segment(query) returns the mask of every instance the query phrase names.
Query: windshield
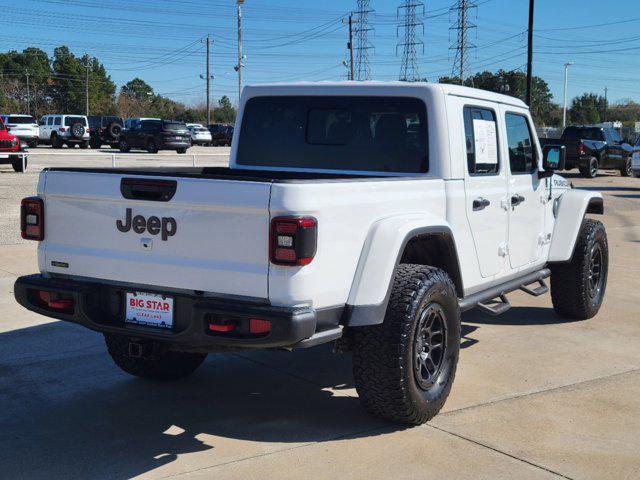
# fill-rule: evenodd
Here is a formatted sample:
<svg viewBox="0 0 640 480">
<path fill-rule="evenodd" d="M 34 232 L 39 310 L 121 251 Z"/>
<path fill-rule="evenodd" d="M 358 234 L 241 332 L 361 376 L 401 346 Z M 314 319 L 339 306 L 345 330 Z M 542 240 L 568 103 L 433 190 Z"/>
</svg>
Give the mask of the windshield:
<svg viewBox="0 0 640 480">
<path fill-rule="evenodd" d="M 81 117 L 77 116 L 78 117 L 72 116 L 68 116 L 66 117 L 65 118 L 65 126 L 71 126 L 75 124 L 75 123 L 79 123 L 84 126 L 86 126 L 87 125 L 85 117 Z"/>
<path fill-rule="evenodd" d="M 187 126 L 183 123 L 179 122 L 174 122 L 164 121 L 163 124 L 163 128 L 166 130 L 185 130 Z"/>
<path fill-rule="evenodd" d="M 7 123 L 12 124 L 35 124 L 37 123 L 34 117 L 28 116 L 9 116 L 8 119 Z"/>
<path fill-rule="evenodd" d="M 241 165 L 357 171 L 415 173 L 428 172 L 426 105 L 417 98 L 393 97 L 331 96 L 271 96 L 253 98 L 245 105 L 236 162 Z"/>
</svg>

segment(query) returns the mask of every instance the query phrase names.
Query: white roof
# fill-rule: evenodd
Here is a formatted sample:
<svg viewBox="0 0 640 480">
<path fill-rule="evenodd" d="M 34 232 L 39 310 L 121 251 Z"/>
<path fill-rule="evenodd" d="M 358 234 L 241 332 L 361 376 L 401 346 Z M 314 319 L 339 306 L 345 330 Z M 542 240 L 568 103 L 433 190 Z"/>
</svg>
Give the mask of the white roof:
<svg viewBox="0 0 640 480">
<path fill-rule="evenodd" d="M 398 81 L 390 82 L 368 81 L 341 81 L 339 82 L 303 82 L 262 84 L 247 86 L 248 93 L 253 95 L 252 89 L 261 90 L 302 89 L 307 90 L 311 88 L 318 89 L 318 94 L 330 94 L 332 90 L 341 90 L 360 89 L 384 90 L 388 92 L 396 90 L 409 91 L 419 89 L 436 90 L 448 95 L 472 98 L 506 104 L 524 108 L 528 108 L 524 102 L 517 98 L 484 90 L 457 85 L 421 82 L 404 82 Z"/>
</svg>

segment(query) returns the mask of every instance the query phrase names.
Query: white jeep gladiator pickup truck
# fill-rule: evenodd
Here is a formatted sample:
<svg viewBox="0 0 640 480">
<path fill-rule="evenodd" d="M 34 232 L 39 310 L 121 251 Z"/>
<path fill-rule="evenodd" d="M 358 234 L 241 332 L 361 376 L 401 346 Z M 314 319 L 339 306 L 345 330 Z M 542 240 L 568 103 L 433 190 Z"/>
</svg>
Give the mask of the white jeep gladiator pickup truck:
<svg viewBox="0 0 640 480">
<path fill-rule="evenodd" d="M 453 383 L 459 354 L 461 313 L 476 306 L 491 314 L 500 314 L 510 307 L 506 294 L 519 289 L 536 296 L 548 292 L 544 279 L 551 277 L 551 299 L 558 315 L 581 320 L 595 316 L 602 302 L 607 281 L 608 247 L 604 225 L 584 215 L 604 213 L 601 194 L 574 189 L 553 171 L 563 169 L 564 147 L 547 145 L 541 150 L 527 106 L 516 98 L 463 87 L 420 83 L 345 82 L 250 86 L 243 91 L 229 168 L 119 169 L 48 168 L 41 172 L 37 196 L 22 200 L 22 237 L 38 241 L 39 273 L 17 279 L 14 296 L 24 307 L 46 316 L 76 323 L 104 334 L 108 351 L 118 366 L 133 375 L 162 380 L 179 378 L 194 372 L 208 353 L 260 348 L 302 348 L 337 340 L 339 349 L 353 351 L 353 374 L 361 402 L 372 414 L 414 425 L 429 420 L 442 408 Z"/>
</svg>

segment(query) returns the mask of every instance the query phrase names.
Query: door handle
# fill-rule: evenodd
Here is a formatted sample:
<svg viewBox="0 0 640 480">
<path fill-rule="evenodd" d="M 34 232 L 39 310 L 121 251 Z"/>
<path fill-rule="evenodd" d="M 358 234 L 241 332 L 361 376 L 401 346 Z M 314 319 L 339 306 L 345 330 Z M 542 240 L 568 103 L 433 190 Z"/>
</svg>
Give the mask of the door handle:
<svg viewBox="0 0 640 480">
<path fill-rule="evenodd" d="M 482 210 L 488 206 L 492 203 L 488 200 L 484 198 L 480 197 L 480 198 L 474 200 L 473 203 L 473 211 L 478 211 Z"/>
<path fill-rule="evenodd" d="M 525 201 L 525 197 L 522 196 L 518 194 L 519 195 L 513 195 L 511 198 L 511 204 L 512 206 L 516 206 L 519 205 Z"/>
</svg>

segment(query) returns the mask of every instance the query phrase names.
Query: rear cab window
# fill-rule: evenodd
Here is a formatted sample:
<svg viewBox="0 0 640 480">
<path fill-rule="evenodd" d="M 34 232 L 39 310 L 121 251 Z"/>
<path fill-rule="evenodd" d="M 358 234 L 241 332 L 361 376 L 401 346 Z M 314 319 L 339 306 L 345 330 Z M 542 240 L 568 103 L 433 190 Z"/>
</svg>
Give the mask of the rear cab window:
<svg viewBox="0 0 640 480">
<path fill-rule="evenodd" d="M 321 96 L 269 96 L 251 98 L 245 106 L 236 159 L 237 165 L 283 168 L 404 173 L 428 173 L 428 145 L 426 104 L 420 99 L 407 97 Z"/>
<path fill-rule="evenodd" d="M 79 123 L 84 126 L 87 126 L 87 122 L 85 117 L 75 116 L 67 116 L 66 118 L 65 116 L 65 121 L 64 125 L 67 126 L 71 126 L 77 123 Z M 58 120 L 57 118 L 56 121 Z"/>
<path fill-rule="evenodd" d="M 35 124 L 37 123 L 35 118 L 30 116 L 11 116 L 7 119 L 6 123 L 13 124 Z"/>
</svg>

